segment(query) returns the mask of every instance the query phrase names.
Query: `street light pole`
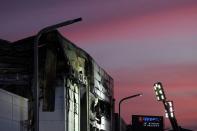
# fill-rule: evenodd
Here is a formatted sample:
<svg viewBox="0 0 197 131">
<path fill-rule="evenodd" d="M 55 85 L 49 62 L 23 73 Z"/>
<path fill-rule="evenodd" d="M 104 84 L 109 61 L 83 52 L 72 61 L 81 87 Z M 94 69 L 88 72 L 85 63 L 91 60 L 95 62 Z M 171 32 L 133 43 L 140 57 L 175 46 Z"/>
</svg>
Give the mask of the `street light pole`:
<svg viewBox="0 0 197 131">
<path fill-rule="evenodd" d="M 72 24 L 76 22 L 78 22 L 82 20 L 82 18 L 77 18 L 77 19 L 66 21 L 55 25 L 49 26 L 39 31 L 35 38 L 34 43 L 34 82 L 33 80 L 34 86 L 34 113 L 33 111 L 34 115 L 34 131 L 39 131 L 39 72 L 38 74 L 39 70 L 39 62 L 38 64 L 39 58 L 38 60 L 39 49 L 38 51 L 39 40 L 43 33 L 46 33 L 61 27 L 64 26 Z"/>
<path fill-rule="evenodd" d="M 140 96 L 142 96 L 142 93 L 141 93 L 134 95 L 123 98 L 119 101 L 119 114 L 118 112 L 119 116 L 119 131 L 121 131 L 121 113 L 120 115 L 121 111 L 121 103 L 126 100 L 129 99 Z"/>
</svg>

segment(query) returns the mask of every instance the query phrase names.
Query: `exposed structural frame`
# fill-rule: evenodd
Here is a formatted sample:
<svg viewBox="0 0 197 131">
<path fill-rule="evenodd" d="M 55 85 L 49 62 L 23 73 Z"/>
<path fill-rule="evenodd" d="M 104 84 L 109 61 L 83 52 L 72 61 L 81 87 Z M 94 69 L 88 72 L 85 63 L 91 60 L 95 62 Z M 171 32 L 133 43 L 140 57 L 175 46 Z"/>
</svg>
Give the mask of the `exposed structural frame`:
<svg viewBox="0 0 197 131">
<path fill-rule="evenodd" d="M 64 26 L 72 24 L 76 22 L 78 22 L 82 20 L 82 18 L 78 18 L 76 19 L 67 21 L 57 24 L 50 26 L 47 27 L 39 31 L 36 36 L 34 42 L 34 82 L 33 80 L 34 86 L 34 129 L 35 131 L 39 131 L 39 78 L 38 74 L 39 70 L 38 55 L 38 48 L 39 40 L 43 33 L 47 33 L 48 32 Z"/>
<path fill-rule="evenodd" d="M 163 104 L 165 109 L 165 113 L 167 113 L 164 115 L 168 116 L 169 119 L 171 123 L 172 127 L 174 131 L 180 131 L 176 118 L 174 112 L 173 101 L 170 101 L 166 100 L 166 98 L 163 87 L 161 82 L 156 82 L 158 83 L 155 83 L 153 87 L 154 87 L 154 89 L 157 99 L 157 101 L 162 101 Z"/>
</svg>

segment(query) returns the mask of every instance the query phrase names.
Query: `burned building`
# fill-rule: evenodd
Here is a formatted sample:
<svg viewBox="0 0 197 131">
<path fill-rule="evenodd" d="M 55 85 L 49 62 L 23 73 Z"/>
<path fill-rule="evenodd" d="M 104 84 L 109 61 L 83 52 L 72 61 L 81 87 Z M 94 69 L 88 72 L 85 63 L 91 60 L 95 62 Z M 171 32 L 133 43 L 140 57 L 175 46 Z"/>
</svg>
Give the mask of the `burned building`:
<svg viewBox="0 0 197 131">
<path fill-rule="evenodd" d="M 112 120 L 114 110 L 113 99 L 113 80 L 94 60 L 91 56 L 81 49 L 65 38 L 57 31 L 52 31 L 43 34 L 39 40 L 38 48 L 39 86 L 39 131 L 51 131 L 55 130 L 62 131 L 108 131 L 112 130 Z M 34 130 L 35 119 L 34 116 L 35 91 L 34 86 L 34 44 L 35 36 L 34 36 L 14 42 L 10 42 L 2 40 L 0 42 L 0 88 L 9 92 L 15 94 L 28 100 L 28 116 L 26 130 Z M 5 126 L 0 129 L 1 130 L 7 130 Z"/>
</svg>

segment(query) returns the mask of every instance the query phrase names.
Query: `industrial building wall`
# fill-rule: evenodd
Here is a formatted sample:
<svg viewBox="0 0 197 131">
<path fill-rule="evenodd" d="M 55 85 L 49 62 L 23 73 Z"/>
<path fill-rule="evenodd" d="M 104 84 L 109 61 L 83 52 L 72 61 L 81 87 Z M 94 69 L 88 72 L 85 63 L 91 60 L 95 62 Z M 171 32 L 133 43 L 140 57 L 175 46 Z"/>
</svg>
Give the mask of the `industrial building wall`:
<svg viewBox="0 0 197 131">
<path fill-rule="evenodd" d="M 60 35 L 58 32 L 51 32 L 47 34 L 44 34 L 40 41 L 42 43 L 49 43 L 39 48 L 39 84 L 40 88 L 39 97 L 39 109 L 40 114 L 39 125 L 40 131 L 51 131 L 55 130 L 62 131 L 91 131 L 95 130 L 106 131 L 111 131 L 112 127 L 113 100 L 113 79 L 95 62 L 91 56 Z M 13 79 L 9 79 L 13 84 L 12 89 L 8 90 L 8 86 L 4 87 L 9 91 L 14 92 L 31 100 L 33 100 L 34 94 L 32 87 L 35 87 L 32 85 L 33 71 L 33 51 L 32 44 L 35 37 L 31 37 L 14 43 L 8 47 L 10 48 L 5 48 L 3 53 L 8 52 L 12 59 L 5 60 L 6 63 L 11 63 L 16 70 L 12 70 L 8 69 L 7 72 L 14 72 Z M 1 93 L 0 96 L 6 105 L 0 106 L 0 115 L 1 121 L 6 120 L 4 115 L 7 114 L 6 118 L 13 119 L 11 114 L 15 111 L 18 111 L 11 105 L 7 104 L 8 100 L 4 100 Z M 29 119 L 35 123 L 35 120 L 32 114 L 35 113 L 31 108 L 29 114 L 30 114 Z M 8 85 L 8 82 L 2 79 L 2 85 Z M 18 65 L 23 65 L 20 70 L 19 70 Z M 17 60 L 13 55 L 18 54 Z M 18 75 L 21 76 L 20 79 L 18 80 Z M 18 88 L 22 85 L 23 83 L 23 88 Z M 16 62 L 22 62 L 17 65 Z M 9 76 L 5 73 L 6 78 Z M 61 78 L 60 82 L 56 82 Z M 15 63 L 12 64 L 13 59 Z M 0 77 L 4 79 L 4 76 Z M 16 75 L 17 79 L 14 79 Z M 33 107 L 33 105 L 28 107 Z M 9 49 L 9 52 L 6 50 Z M 5 109 L 9 108 L 9 110 Z"/>
<path fill-rule="evenodd" d="M 61 131 L 65 131 L 65 122 L 66 124 L 65 115 L 65 107 L 64 100 L 65 96 L 63 82 L 59 82 L 59 84 L 56 84 L 55 91 L 55 110 L 53 111 L 43 111 L 42 107 L 43 103 L 43 100 L 40 101 L 40 116 L 39 120 L 40 126 L 39 125 L 40 131 L 56 131 L 54 130 Z"/>
<path fill-rule="evenodd" d="M 76 119 L 80 118 L 80 130 L 83 131 L 92 131 L 96 130 L 107 131 L 111 131 L 112 129 L 112 115 L 114 110 L 113 109 L 113 79 L 95 62 L 91 56 L 90 56 L 84 51 L 68 41 L 64 39 L 61 39 L 65 55 L 68 61 L 67 63 L 69 64 L 70 74 L 68 74 L 70 80 L 72 81 L 73 85 L 75 85 L 75 83 L 78 88 L 79 92 L 76 96 L 80 96 L 80 102 L 75 101 L 74 104 L 73 103 L 72 101 L 68 101 L 67 105 L 77 105 L 79 106 L 80 114 Z M 74 118 L 75 115 L 79 115 L 77 111 L 72 117 L 69 115 L 68 119 Z M 75 127 L 77 126 L 78 119 L 77 122 L 73 121 L 71 125 L 75 125 Z M 71 130 L 74 131 L 80 131 L 76 128 L 68 128 Z M 68 85 L 69 90 L 72 91 L 70 87 Z M 71 110 L 70 113 L 67 114 L 73 114 Z M 73 92 L 78 93 L 78 90 Z M 74 99 L 78 99 L 79 98 L 75 97 Z"/>
<path fill-rule="evenodd" d="M 22 97 L 11 93 L 4 90 L 0 89 L 0 131 L 26 131 L 27 129 L 27 125 L 25 125 L 26 120 L 28 120 L 28 100 Z"/>
<path fill-rule="evenodd" d="M 55 107 L 54 111 L 45 111 L 42 109 L 43 105 L 43 100 L 40 101 L 40 121 L 39 119 L 40 126 L 39 124 L 40 131 L 53 131 L 57 130 L 58 131 L 80 131 L 80 107 L 79 103 L 80 99 L 79 94 L 79 89 L 77 85 L 70 82 L 69 78 L 66 78 L 65 76 L 65 80 L 62 80 L 58 79 L 55 86 Z M 82 120 L 86 122 L 86 119 L 84 119 Z"/>
<path fill-rule="evenodd" d="M 113 102 L 112 97 L 113 99 L 113 81 L 110 76 L 106 74 L 106 73 L 103 69 L 99 67 L 95 61 L 92 61 L 93 65 L 94 72 L 93 74 L 94 82 L 94 86 L 91 87 L 90 96 L 93 96 L 92 101 L 94 101 L 98 99 L 98 104 L 99 108 L 98 109 L 95 105 L 95 111 L 91 109 L 90 108 L 90 113 L 94 114 L 95 112 L 96 116 L 95 124 L 92 124 L 93 128 L 95 128 L 98 130 L 111 131 L 112 129 L 112 122 Z"/>
</svg>

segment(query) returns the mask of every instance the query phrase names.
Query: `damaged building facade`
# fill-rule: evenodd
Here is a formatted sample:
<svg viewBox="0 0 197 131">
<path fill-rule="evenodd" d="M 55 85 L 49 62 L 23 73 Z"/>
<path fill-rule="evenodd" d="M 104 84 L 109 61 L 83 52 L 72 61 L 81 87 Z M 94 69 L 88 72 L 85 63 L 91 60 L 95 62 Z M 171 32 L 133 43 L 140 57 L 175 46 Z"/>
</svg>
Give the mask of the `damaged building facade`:
<svg viewBox="0 0 197 131">
<path fill-rule="evenodd" d="M 39 131 L 52 131 L 56 130 L 61 131 L 112 131 L 112 122 L 114 110 L 113 93 L 113 80 L 94 60 L 91 56 L 81 49 L 65 38 L 57 31 L 52 31 L 42 35 L 39 41 L 38 49 L 39 47 L 39 96 Z M 21 119 L 24 124 L 20 125 L 19 129 L 28 130 L 33 131 L 35 122 L 34 113 L 35 92 L 34 85 L 34 75 L 33 71 L 34 67 L 34 48 L 33 46 L 35 35 L 12 43 L 7 41 L 1 40 L 0 43 L 0 88 L 8 92 L 28 100 L 28 105 L 25 110 L 28 110 L 28 115 L 27 120 Z M 9 130 L 5 125 L 0 127 L 0 130 Z M 0 124 L 0 126 L 2 121 L 6 123 L 3 118 Z"/>
</svg>

